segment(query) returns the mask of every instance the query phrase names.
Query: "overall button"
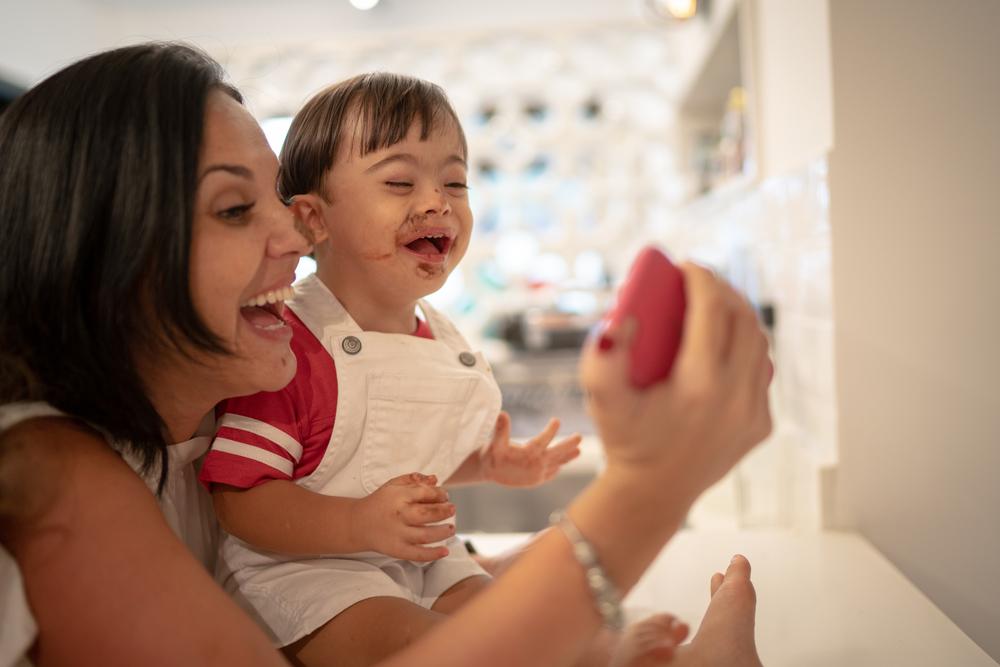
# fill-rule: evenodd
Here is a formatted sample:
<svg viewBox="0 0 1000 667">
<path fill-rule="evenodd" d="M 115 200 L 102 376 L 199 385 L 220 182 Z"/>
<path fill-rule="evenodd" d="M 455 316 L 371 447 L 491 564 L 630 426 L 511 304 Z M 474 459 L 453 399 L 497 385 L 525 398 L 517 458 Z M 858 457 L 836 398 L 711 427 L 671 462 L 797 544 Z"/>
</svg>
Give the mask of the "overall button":
<svg viewBox="0 0 1000 667">
<path fill-rule="evenodd" d="M 464 366 L 471 367 L 476 364 L 476 359 L 475 355 L 467 351 L 465 351 L 459 354 L 459 360 Z"/>
<path fill-rule="evenodd" d="M 345 353 L 352 355 L 358 354 L 362 348 L 362 343 L 356 336 L 346 336 L 342 342 L 342 348 Z"/>
</svg>

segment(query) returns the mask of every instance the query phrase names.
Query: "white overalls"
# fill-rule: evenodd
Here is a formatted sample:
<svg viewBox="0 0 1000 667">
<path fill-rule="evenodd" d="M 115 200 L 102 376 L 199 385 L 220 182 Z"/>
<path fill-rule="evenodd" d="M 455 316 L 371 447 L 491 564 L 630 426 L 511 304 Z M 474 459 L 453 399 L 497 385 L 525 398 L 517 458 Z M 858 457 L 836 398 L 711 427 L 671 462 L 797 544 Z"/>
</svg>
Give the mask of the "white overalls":
<svg viewBox="0 0 1000 667">
<path fill-rule="evenodd" d="M 501 404 L 500 391 L 482 354 L 474 352 L 452 324 L 424 301 L 419 304 L 435 339 L 362 331 L 315 274 L 295 284 L 295 298 L 287 303 L 335 360 L 338 388 L 336 419 L 328 446 L 315 472 L 295 482 L 312 491 L 333 496 L 358 498 L 368 495 L 394 477 L 411 472 L 434 474 L 443 484 L 469 455 L 489 442 Z M 429 564 L 400 560 L 372 552 L 300 558 L 256 550 L 231 535 L 223 535 L 218 577 L 230 594 L 268 630 L 279 647 L 306 636 L 355 603 L 376 596 L 401 597 L 428 608 L 450 587 L 469 576 L 485 574 L 455 537 L 449 539 L 450 556 Z"/>
</svg>

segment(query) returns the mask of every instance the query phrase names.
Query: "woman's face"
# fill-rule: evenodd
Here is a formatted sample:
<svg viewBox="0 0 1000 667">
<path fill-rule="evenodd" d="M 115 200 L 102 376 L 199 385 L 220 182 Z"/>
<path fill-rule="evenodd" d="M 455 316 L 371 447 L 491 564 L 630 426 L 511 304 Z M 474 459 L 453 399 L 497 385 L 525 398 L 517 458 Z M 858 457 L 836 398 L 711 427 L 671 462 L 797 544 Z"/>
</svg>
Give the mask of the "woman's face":
<svg viewBox="0 0 1000 667">
<path fill-rule="evenodd" d="M 205 124 L 199 163 L 191 250 L 190 289 L 196 310 L 210 328 L 234 352 L 234 356 L 213 355 L 192 380 L 204 386 L 190 388 L 198 393 L 207 390 L 214 399 L 280 389 L 290 381 L 296 370 L 296 360 L 289 347 L 292 332 L 282 319 L 283 301 L 289 296 L 298 258 L 310 248 L 304 238 L 296 231 L 292 216 L 276 192 L 277 161 L 256 121 L 240 104 L 222 92 L 213 92 L 206 103 Z"/>
</svg>

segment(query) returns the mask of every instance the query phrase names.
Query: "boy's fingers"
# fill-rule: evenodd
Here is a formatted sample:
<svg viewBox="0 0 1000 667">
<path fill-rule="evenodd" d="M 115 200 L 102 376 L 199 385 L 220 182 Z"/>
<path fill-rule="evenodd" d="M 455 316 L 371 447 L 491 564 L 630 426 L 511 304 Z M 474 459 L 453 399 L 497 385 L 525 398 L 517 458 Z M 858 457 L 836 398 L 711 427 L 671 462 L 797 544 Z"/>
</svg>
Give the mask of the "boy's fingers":
<svg viewBox="0 0 1000 667">
<path fill-rule="evenodd" d="M 559 454 L 551 459 L 550 464 L 554 464 L 557 468 L 577 458 L 581 453 L 579 449 L 573 449 Z"/>
<path fill-rule="evenodd" d="M 575 433 L 563 438 L 549 448 L 551 449 L 555 447 L 560 447 L 564 445 L 578 446 L 582 441 L 582 434 Z"/>
<path fill-rule="evenodd" d="M 406 497 L 409 502 L 414 503 L 440 503 L 447 502 L 449 497 L 447 492 L 443 487 L 424 485 L 413 486 Z"/>
<path fill-rule="evenodd" d="M 511 421 L 509 413 L 505 411 L 501 410 L 498 415 L 495 427 L 495 430 L 500 430 L 503 428 L 509 429 Z"/>
<path fill-rule="evenodd" d="M 508 413 L 501 411 L 497 419 L 494 431 L 492 442 L 498 444 L 507 442 L 510 438 L 511 421 Z"/>
<path fill-rule="evenodd" d="M 456 509 L 454 504 L 445 502 L 447 503 L 417 503 L 411 504 L 404 508 L 402 512 L 403 518 L 405 523 L 410 526 L 421 526 L 443 520 L 455 515 Z"/>
<path fill-rule="evenodd" d="M 574 436 L 569 438 L 562 440 L 548 448 L 545 453 L 547 460 L 563 462 L 576 458 L 580 452 L 579 445 L 581 440 L 581 436 Z"/>
<path fill-rule="evenodd" d="M 526 442 L 523 448 L 528 453 L 539 453 L 545 449 L 554 437 L 558 431 L 560 424 L 558 419 L 552 418 L 540 433 L 534 436 Z"/>
<path fill-rule="evenodd" d="M 406 534 L 406 541 L 413 545 L 425 545 L 450 538 L 455 533 L 455 526 L 451 523 L 437 525 L 408 527 Z M 431 549 L 436 549 L 436 547 L 431 547 Z"/>
<path fill-rule="evenodd" d="M 426 483 L 426 480 L 434 476 L 426 476 L 416 472 L 413 472 L 400 475 L 391 479 L 382 486 L 394 485 L 395 486 L 401 486 Z"/>
</svg>

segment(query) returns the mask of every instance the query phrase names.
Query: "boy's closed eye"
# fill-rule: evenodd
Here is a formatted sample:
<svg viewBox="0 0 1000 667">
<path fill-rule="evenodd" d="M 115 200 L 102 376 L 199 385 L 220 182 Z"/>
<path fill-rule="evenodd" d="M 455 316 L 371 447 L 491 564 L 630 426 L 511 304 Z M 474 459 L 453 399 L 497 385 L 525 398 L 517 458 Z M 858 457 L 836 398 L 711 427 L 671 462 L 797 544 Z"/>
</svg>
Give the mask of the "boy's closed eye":
<svg viewBox="0 0 1000 667">
<path fill-rule="evenodd" d="M 385 184 L 391 188 L 402 189 L 413 187 L 413 183 L 404 181 L 385 181 Z M 468 186 L 465 182 L 449 182 L 443 185 L 449 189 L 468 190 Z"/>
</svg>

